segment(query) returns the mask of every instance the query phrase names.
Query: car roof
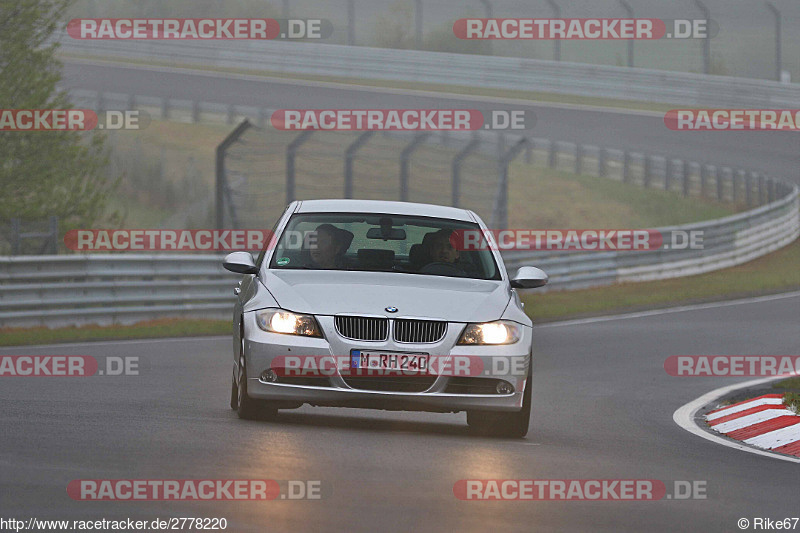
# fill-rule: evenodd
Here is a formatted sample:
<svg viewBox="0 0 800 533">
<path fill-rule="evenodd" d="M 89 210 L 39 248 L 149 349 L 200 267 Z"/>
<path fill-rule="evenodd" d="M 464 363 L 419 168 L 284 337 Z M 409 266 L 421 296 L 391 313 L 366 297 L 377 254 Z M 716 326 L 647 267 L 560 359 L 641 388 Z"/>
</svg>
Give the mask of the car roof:
<svg viewBox="0 0 800 533">
<path fill-rule="evenodd" d="M 470 211 L 465 209 L 429 204 L 392 201 L 362 200 L 345 199 L 325 199 L 321 200 L 304 200 L 300 202 L 295 212 L 300 213 L 368 213 L 418 216 L 440 218 L 471 222 L 475 221 Z"/>
</svg>

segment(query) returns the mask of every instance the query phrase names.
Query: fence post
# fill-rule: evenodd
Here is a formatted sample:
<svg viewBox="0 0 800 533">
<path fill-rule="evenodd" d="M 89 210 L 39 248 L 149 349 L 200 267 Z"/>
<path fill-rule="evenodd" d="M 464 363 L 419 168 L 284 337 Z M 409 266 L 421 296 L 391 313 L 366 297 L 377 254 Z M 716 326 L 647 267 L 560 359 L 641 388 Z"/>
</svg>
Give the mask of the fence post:
<svg viewBox="0 0 800 533">
<path fill-rule="evenodd" d="M 267 120 L 267 112 L 265 108 L 261 107 L 259 107 L 258 120 L 258 126 L 263 129 L 265 127 Z"/>
<path fill-rule="evenodd" d="M 623 170 L 622 174 L 623 182 L 627 184 L 630 180 L 630 164 L 631 158 L 630 154 L 627 150 L 623 152 Z"/>
<path fill-rule="evenodd" d="M 414 16 L 415 18 L 415 47 L 418 51 L 422 46 L 423 30 L 423 9 L 422 0 L 415 0 Z"/>
<path fill-rule="evenodd" d="M 465 147 L 454 156 L 452 163 L 452 180 L 451 203 L 453 207 L 459 207 L 460 201 L 460 172 L 462 163 L 472 152 L 476 150 L 480 142 L 477 134 L 473 134 L 473 137 Z"/>
<path fill-rule="evenodd" d="M 506 229 L 508 226 L 508 168 L 510 163 L 524 148 L 528 141 L 524 136 L 513 146 L 507 151 L 501 153 L 499 162 L 499 176 L 497 210 L 496 221 L 495 229 Z"/>
<path fill-rule="evenodd" d="M 356 155 L 357 150 L 367 142 L 374 133 L 374 131 L 367 131 L 360 134 L 353 143 L 352 143 L 346 148 L 345 155 L 345 159 L 344 176 L 345 180 L 344 189 L 344 198 L 349 199 L 353 198 L 353 165 Z"/>
<path fill-rule="evenodd" d="M 671 187 L 671 183 L 672 175 L 674 171 L 674 160 L 666 156 L 665 161 L 665 167 L 664 190 L 669 191 Z"/>
<path fill-rule="evenodd" d="M 50 253 L 54 255 L 58 254 L 58 217 L 54 216 L 49 216 L 49 232 L 51 236 L 49 240 L 50 247 Z"/>
<path fill-rule="evenodd" d="M 554 39 L 554 61 L 561 61 L 561 43 L 560 39 Z M 554 19 L 561 19 L 561 9 L 559 5 L 553 0 L 547 0 L 547 3 L 550 5 L 554 12 Z"/>
<path fill-rule="evenodd" d="M 425 141 L 430 134 L 426 132 L 416 134 L 413 139 L 402 151 L 400 155 L 400 201 L 408 201 L 408 190 L 409 168 L 409 164 L 411 156 L 416 149 Z"/>
<path fill-rule="evenodd" d="M 11 255 L 19 255 L 20 251 L 20 234 L 21 230 L 20 225 L 20 218 L 11 218 Z"/>
<path fill-rule="evenodd" d="M 606 148 L 600 147 L 598 155 L 598 173 L 600 177 L 607 177 L 607 157 L 608 153 Z"/>
<path fill-rule="evenodd" d="M 706 197 L 707 186 L 708 170 L 708 166 L 704 164 L 700 164 L 700 195 L 701 199 Z"/>
<path fill-rule="evenodd" d="M 707 75 L 710 74 L 710 62 L 711 58 L 710 49 L 710 32 L 706 31 L 706 35 L 703 39 L 703 73 Z M 710 11 L 701 0 L 694 0 L 695 3 L 703 13 L 703 18 L 707 21 L 712 21 Z"/>
<path fill-rule="evenodd" d="M 290 142 L 287 147 L 286 164 L 286 204 L 291 203 L 295 198 L 295 176 L 296 170 L 295 166 L 296 154 L 298 148 L 311 137 L 315 130 L 309 129 L 303 131 Z"/>
<path fill-rule="evenodd" d="M 681 160 L 682 170 L 682 192 L 684 197 L 688 197 L 690 194 L 690 174 L 689 165 L 686 160 Z"/>
<path fill-rule="evenodd" d="M 224 225 L 224 207 L 227 188 L 227 184 L 225 172 L 225 158 L 227 150 L 230 146 L 238 140 L 251 125 L 249 121 L 245 119 L 217 146 L 215 168 L 216 166 L 215 203 L 215 211 L 216 225 L 218 229 L 223 229 Z M 234 206 L 230 206 L 231 211 Z"/>
<path fill-rule="evenodd" d="M 724 187 L 726 180 L 731 184 L 734 189 L 735 187 L 735 181 L 733 175 L 733 171 L 728 167 L 724 167 L 718 171 L 717 176 L 717 196 L 719 201 L 724 201 Z M 734 193 L 732 188 L 731 197 L 731 201 L 734 202 L 733 197 Z"/>
<path fill-rule="evenodd" d="M 717 200 L 722 200 L 722 191 L 720 175 L 720 170 L 716 165 L 711 166 L 710 173 L 713 177 L 715 182 L 716 188 L 716 194 Z"/>
<path fill-rule="evenodd" d="M 753 190 L 753 180 L 756 176 L 755 172 L 751 172 L 746 175 L 746 189 L 745 187 L 746 203 L 749 208 L 753 205 L 753 200 L 752 196 Z"/>
<path fill-rule="evenodd" d="M 576 142 L 575 149 L 575 174 L 582 175 L 583 166 L 584 148 L 582 144 Z"/>
<path fill-rule="evenodd" d="M 347 44 L 351 46 L 355 46 L 355 7 L 354 0 L 347 0 L 347 11 L 348 25 Z"/>
<path fill-rule="evenodd" d="M 634 67 L 634 39 L 627 39 L 627 67 Z M 625 10 L 628 18 L 633 19 L 634 17 L 634 12 L 632 8 L 629 3 L 625 0 L 619 0 L 620 3 Z"/>
<path fill-rule="evenodd" d="M 557 167 L 557 141 L 550 140 L 549 149 L 548 160 L 548 164 L 549 168 L 556 169 Z"/>
<path fill-rule="evenodd" d="M 732 173 L 732 199 L 734 206 L 740 201 L 739 194 L 739 184 L 743 184 L 744 180 L 745 171 L 742 170 L 738 170 Z"/>
</svg>

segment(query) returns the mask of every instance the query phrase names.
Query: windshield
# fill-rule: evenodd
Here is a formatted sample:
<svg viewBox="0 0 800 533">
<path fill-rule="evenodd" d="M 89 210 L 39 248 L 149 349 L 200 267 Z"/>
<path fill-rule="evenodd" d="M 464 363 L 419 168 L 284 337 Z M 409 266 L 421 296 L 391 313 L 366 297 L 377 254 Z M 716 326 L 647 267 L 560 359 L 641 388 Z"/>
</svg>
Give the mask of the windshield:
<svg viewBox="0 0 800 533">
<path fill-rule="evenodd" d="M 445 219 L 384 214 L 348 214 L 327 213 L 323 214 L 299 214 L 292 217 L 280 237 L 270 264 L 271 269 L 351 270 L 358 271 L 388 272 L 495 280 L 501 279 L 498 267 L 491 252 L 485 247 L 466 251 L 456 244 L 459 232 L 470 231 L 480 234 L 480 228 L 477 224 Z"/>
</svg>

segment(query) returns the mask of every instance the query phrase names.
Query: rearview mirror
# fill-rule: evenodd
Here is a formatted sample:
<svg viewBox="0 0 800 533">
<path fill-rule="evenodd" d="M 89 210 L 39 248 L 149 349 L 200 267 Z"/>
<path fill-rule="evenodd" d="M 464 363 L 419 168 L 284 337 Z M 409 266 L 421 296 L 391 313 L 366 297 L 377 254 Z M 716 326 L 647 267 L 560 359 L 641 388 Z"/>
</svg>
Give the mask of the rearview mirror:
<svg viewBox="0 0 800 533">
<path fill-rule="evenodd" d="M 398 228 L 370 228 L 367 232 L 367 238 L 370 239 L 395 240 L 406 240 L 406 233 L 404 229 Z"/>
<path fill-rule="evenodd" d="M 541 287 L 547 284 L 549 280 L 549 276 L 542 270 L 538 268 L 530 266 L 524 266 L 519 269 L 516 274 L 511 280 L 511 284 L 512 288 L 529 289 Z"/>
<path fill-rule="evenodd" d="M 256 274 L 258 270 L 250 253 L 241 251 L 239 252 L 234 252 L 226 256 L 223 263 L 223 267 L 227 270 L 235 273 L 244 274 Z"/>
</svg>

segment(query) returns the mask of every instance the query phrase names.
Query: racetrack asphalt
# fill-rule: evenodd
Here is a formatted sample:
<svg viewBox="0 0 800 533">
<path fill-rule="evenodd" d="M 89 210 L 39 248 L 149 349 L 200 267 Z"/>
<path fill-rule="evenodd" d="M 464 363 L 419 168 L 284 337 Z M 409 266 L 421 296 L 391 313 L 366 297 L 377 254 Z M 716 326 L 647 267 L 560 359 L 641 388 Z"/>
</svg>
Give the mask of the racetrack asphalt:
<svg viewBox="0 0 800 533">
<path fill-rule="evenodd" d="M 461 531 L 737 531 L 737 519 L 797 517 L 799 500 L 797 465 L 724 447 L 684 431 L 672 421 L 675 409 L 714 388 L 737 382 L 737 378 L 670 377 L 662 367 L 667 356 L 685 354 L 753 355 L 797 353 L 797 317 L 800 313 L 800 294 L 763 301 L 745 301 L 645 316 L 535 326 L 532 428 L 526 439 L 515 441 L 470 435 L 463 414 L 433 414 L 304 407 L 295 411 L 282 411 L 277 421 L 241 421 L 228 406 L 231 365 L 231 341 L 220 337 L 1 348 L 0 355 L 77 355 L 139 357 L 140 376 L 0 378 L 0 464 L 0 517 L 68 519 L 202 517 L 227 517 L 230 531 Z M 319 500 L 252 502 L 98 502 L 70 500 L 65 487 L 75 479 L 186 479 L 231 479 L 322 480 L 325 497 Z M 453 485 L 460 479 L 655 479 L 664 481 L 670 494 L 675 480 L 706 482 L 707 499 L 644 501 L 460 501 L 453 494 Z"/>
</svg>

